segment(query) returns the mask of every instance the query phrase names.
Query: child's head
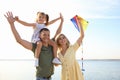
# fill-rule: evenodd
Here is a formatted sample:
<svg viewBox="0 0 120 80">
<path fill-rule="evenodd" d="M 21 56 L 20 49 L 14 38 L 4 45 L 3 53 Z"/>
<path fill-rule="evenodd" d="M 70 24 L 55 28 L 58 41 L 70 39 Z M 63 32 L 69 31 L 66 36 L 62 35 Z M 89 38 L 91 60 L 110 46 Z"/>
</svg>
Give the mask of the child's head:
<svg viewBox="0 0 120 80">
<path fill-rule="evenodd" d="M 37 12 L 37 15 L 36 22 L 40 24 L 46 23 L 44 24 L 47 25 L 49 20 L 49 18 L 48 14 L 46 14 L 43 12 Z"/>
<path fill-rule="evenodd" d="M 49 15 L 47 14 L 45 14 L 46 20 L 44 21 L 46 21 L 45 25 L 48 25 L 49 19 Z"/>
</svg>

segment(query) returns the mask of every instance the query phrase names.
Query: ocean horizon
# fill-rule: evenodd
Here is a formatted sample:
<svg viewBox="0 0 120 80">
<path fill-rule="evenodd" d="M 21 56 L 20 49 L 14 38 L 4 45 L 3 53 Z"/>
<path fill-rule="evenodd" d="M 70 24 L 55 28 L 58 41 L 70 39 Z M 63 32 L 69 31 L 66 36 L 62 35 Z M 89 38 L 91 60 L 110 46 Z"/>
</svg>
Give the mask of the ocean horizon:
<svg viewBox="0 0 120 80">
<path fill-rule="evenodd" d="M 82 62 L 83 64 L 83 69 L 86 71 L 82 71 L 83 75 L 85 79 L 86 80 L 120 80 L 120 59 L 86 59 L 82 61 L 78 59 L 79 65 L 80 63 L 80 67 L 82 70 Z M 32 59 L 0 59 L 0 80 L 35 80 L 36 68 L 34 66 L 34 60 Z M 57 66 L 57 68 L 55 65 L 55 69 L 53 77 L 52 75 L 52 80 L 60 80 L 61 72 L 61 66 Z"/>
</svg>

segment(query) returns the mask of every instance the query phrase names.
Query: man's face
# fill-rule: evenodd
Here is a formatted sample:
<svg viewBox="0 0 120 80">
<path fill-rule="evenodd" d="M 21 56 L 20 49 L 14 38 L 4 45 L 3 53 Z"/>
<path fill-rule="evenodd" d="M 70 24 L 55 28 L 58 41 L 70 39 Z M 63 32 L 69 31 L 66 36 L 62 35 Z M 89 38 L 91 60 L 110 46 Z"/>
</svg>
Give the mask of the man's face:
<svg viewBox="0 0 120 80">
<path fill-rule="evenodd" d="M 48 42 L 50 39 L 50 31 L 43 31 L 40 33 L 40 37 L 43 42 L 48 43 Z"/>
</svg>

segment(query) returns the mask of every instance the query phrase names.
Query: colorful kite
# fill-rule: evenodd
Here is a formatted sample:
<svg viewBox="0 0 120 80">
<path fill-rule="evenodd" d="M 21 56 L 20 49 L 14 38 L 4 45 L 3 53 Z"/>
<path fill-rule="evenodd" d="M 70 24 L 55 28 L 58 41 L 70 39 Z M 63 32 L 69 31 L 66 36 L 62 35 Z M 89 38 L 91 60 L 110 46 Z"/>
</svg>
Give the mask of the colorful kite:
<svg viewBox="0 0 120 80">
<path fill-rule="evenodd" d="M 80 19 L 80 21 L 84 31 L 87 29 L 88 21 L 87 21 L 79 16 L 77 15 L 75 15 L 71 20 L 77 30 L 80 32 L 80 29 L 79 28 L 77 19 Z M 86 71 L 85 70 L 83 67 L 83 56 L 82 58 L 82 71 Z M 82 57 L 83 55 L 83 48 L 82 49 Z M 83 47 L 83 43 L 82 46 Z"/>
<path fill-rule="evenodd" d="M 80 30 L 78 26 L 77 19 L 78 18 L 79 18 L 84 31 L 86 30 L 88 23 L 89 22 L 77 15 L 75 16 L 71 19 L 71 20 L 77 30 L 80 32 Z"/>
</svg>

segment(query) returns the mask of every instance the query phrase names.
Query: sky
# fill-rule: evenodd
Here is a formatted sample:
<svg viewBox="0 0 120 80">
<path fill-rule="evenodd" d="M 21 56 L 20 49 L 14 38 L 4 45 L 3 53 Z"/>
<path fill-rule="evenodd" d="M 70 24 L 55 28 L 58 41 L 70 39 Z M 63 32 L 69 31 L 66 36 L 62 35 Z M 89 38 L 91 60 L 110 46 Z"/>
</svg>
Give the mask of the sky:
<svg viewBox="0 0 120 80">
<path fill-rule="evenodd" d="M 48 14 L 51 20 L 61 16 L 59 15 L 61 12 L 64 18 L 63 28 L 61 33 L 63 33 L 67 36 L 71 43 L 72 44 L 76 41 L 79 36 L 79 33 L 74 26 L 70 19 L 77 14 L 89 22 L 87 29 L 85 32 L 85 36 L 83 42 L 83 46 L 79 48 L 76 54 L 76 58 L 79 59 L 83 58 L 86 59 L 120 59 L 120 9 L 119 11 L 120 5 L 120 0 L 71 0 L 0 0 L 0 59 L 34 59 L 33 54 L 31 51 L 24 48 L 22 46 L 17 43 L 10 29 L 10 27 L 4 15 L 8 11 L 12 11 L 14 16 L 19 16 L 20 19 L 25 21 L 28 22 L 35 22 L 36 14 L 39 10 Z M 33 31 L 33 29 L 29 27 L 26 27 L 16 22 L 15 21 L 15 25 L 17 30 L 22 38 L 28 40 L 30 42 Z M 59 25 L 60 21 L 57 21 L 57 22 L 49 26 L 49 28 L 51 32 L 51 39 L 54 35 L 56 30 Z M 81 52 L 82 47 L 83 49 L 83 55 Z"/>
</svg>

